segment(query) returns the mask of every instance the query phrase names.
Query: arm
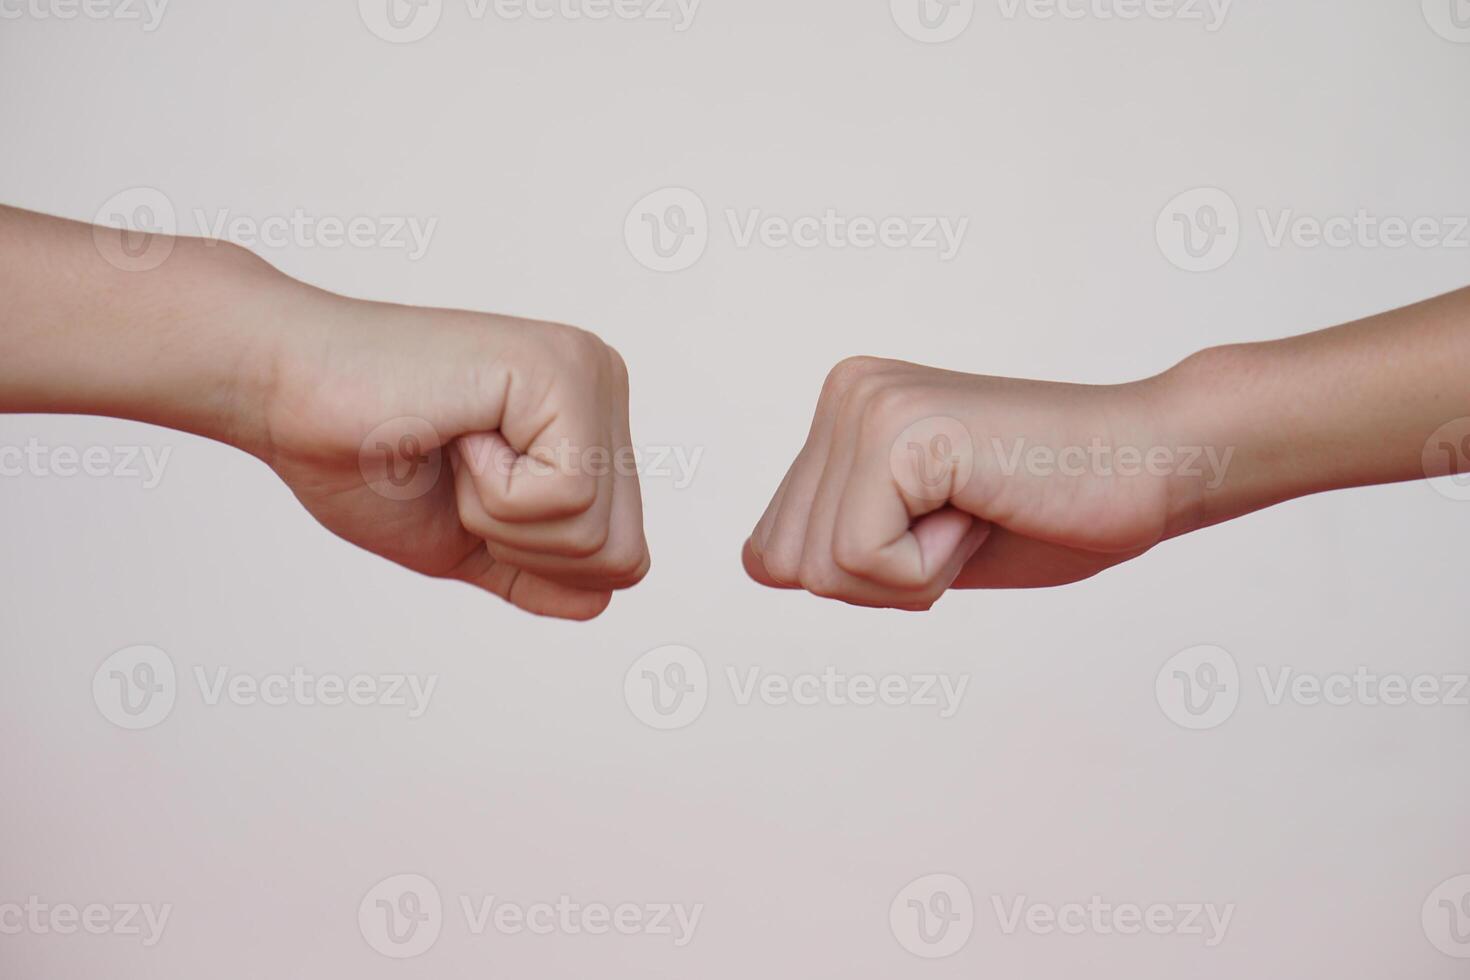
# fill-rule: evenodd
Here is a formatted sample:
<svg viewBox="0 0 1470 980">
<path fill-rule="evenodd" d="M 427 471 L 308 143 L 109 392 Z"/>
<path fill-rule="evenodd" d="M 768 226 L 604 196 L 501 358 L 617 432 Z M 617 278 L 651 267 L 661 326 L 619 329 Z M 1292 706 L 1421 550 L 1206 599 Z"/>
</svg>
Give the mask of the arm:
<svg viewBox="0 0 1470 980">
<path fill-rule="evenodd" d="M 1082 386 L 969 375 L 867 357 L 845 361 L 828 376 L 807 441 L 745 546 L 745 567 L 757 581 L 866 605 L 925 610 L 949 588 L 1041 587 L 1077 581 L 1144 553 L 1160 541 L 1296 497 L 1334 489 L 1470 471 L 1470 289 L 1354 324 L 1286 340 L 1207 350 L 1154 378 L 1117 386 Z"/>
<path fill-rule="evenodd" d="M 1183 485 L 1176 525 L 1182 531 L 1219 523 L 1282 501 L 1324 491 L 1449 475 L 1470 468 L 1470 453 L 1457 445 L 1470 435 L 1469 421 L 1449 448 L 1428 445 L 1431 436 L 1453 421 L 1470 417 L 1470 288 L 1409 307 L 1338 327 L 1277 341 L 1220 348 L 1198 355 L 1171 371 L 1168 400 L 1181 425 L 1203 443 L 1238 446 L 1237 459 L 1223 485 L 1208 490 L 1197 482 Z"/>
<path fill-rule="evenodd" d="M 629 448 L 626 369 L 618 355 L 591 334 L 570 327 L 459 311 L 420 309 L 350 300 L 295 282 L 238 247 L 195 239 L 131 241 L 118 232 L 0 207 L 0 411 L 105 414 L 176 428 L 235 445 L 270 464 L 317 519 L 339 536 L 422 573 L 473 583 L 533 612 L 581 620 L 603 611 L 613 590 L 636 584 L 649 567 L 634 469 L 605 463 Z M 127 262 L 144 245 L 157 262 Z"/>
</svg>

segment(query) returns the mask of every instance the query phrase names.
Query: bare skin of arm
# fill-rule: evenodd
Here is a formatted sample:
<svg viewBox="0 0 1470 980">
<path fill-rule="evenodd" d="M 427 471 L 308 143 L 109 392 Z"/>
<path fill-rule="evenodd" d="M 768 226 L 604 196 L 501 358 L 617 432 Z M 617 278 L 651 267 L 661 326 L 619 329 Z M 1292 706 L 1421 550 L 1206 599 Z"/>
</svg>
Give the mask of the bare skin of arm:
<svg viewBox="0 0 1470 980">
<path fill-rule="evenodd" d="M 347 299 L 294 281 L 239 247 L 196 239 L 158 237 L 145 243 L 155 261 L 135 262 L 139 243 L 113 231 L 0 206 L 0 412 L 103 414 L 170 427 L 232 444 L 270 464 L 320 523 L 341 537 L 418 572 L 477 585 L 533 613 L 580 620 L 601 614 L 615 591 L 639 582 L 649 565 L 636 470 L 609 464 L 630 446 L 626 368 L 618 354 L 590 333 L 566 326 L 461 311 L 415 308 Z M 400 463 L 423 475 L 416 482 L 401 480 Z M 404 446 L 414 459 L 393 457 Z"/>
<path fill-rule="evenodd" d="M 827 377 L 808 439 L 746 544 L 743 563 L 757 582 L 870 606 L 925 610 L 949 589 L 1045 587 L 1085 579 L 1176 536 L 1294 498 L 1335 489 L 1452 475 L 1470 469 L 1470 289 L 1366 320 L 1289 339 L 1204 350 L 1159 376 L 1119 386 L 1086 386 L 970 375 L 870 357 L 845 360 Z"/>
</svg>

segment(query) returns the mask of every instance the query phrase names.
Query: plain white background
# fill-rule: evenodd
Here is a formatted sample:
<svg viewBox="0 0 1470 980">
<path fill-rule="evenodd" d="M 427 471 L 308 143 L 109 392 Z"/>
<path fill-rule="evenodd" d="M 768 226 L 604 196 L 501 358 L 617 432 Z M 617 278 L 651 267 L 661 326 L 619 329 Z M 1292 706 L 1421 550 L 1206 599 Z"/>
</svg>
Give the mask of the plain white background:
<svg viewBox="0 0 1470 980">
<path fill-rule="evenodd" d="M 0 685 L 0 903 L 170 903 L 167 931 L 152 948 L 127 935 L 0 934 L 0 973 L 16 977 L 1063 977 L 1461 977 L 1466 966 L 1433 946 L 1420 913 L 1440 883 L 1470 871 L 1470 706 L 1270 705 L 1256 669 L 1444 676 L 1470 672 L 1463 624 L 1470 504 L 1413 484 L 1306 499 L 1165 545 L 1141 560 L 1064 590 L 951 595 L 929 616 L 865 611 L 748 584 L 737 551 L 802 440 L 823 374 L 841 357 L 864 352 L 982 373 L 1113 383 L 1153 373 L 1206 345 L 1287 335 L 1355 318 L 1467 284 L 1470 249 L 1269 246 L 1255 214 L 1450 216 L 1470 214 L 1469 46 L 1440 35 L 1416 1 L 1239 0 L 1218 31 L 1184 19 L 1038 18 L 981 0 L 965 33 L 937 46 L 906 37 L 883 0 L 705 0 L 686 32 L 666 21 L 474 18 L 462 0 L 445 0 L 439 27 L 417 43 L 392 44 L 371 33 L 354 4 L 172 0 L 156 30 L 120 18 L 57 20 L 14 2 L 0 23 L 0 201 L 84 220 L 127 188 L 158 188 L 194 234 L 193 213 L 437 218 L 431 248 L 416 262 L 394 248 L 261 248 L 286 272 L 345 294 L 563 320 L 596 330 L 631 363 L 635 442 L 704 451 L 693 485 L 645 482 L 653 574 L 591 626 L 534 620 L 465 587 L 425 580 L 339 542 L 314 524 L 267 468 L 225 446 L 121 421 L 49 416 L 0 419 L 0 445 L 172 447 L 163 482 L 28 474 L 1 478 L 4 683 Z M 470 934 L 459 897 L 704 905 L 694 941 L 678 949 L 669 936 Z M 970 231 L 953 262 L 923 250 L 737 247 L 725 211 L 797 217 L 832 209 L 850 216 L 967 216 Z M 259 676 L 301 667 L 316 674 L 437 674 L 433 703 L 417 721 L 394 707 L 206 704 L 193 669 Z M 793 674 L 828 668 L 870 675 L 940 673 L 969 680 L 961 709 L 738 704 L 726 668 Z M 1226 940 L 1208 949 L 1200 936 L 1004 932 L 993 908 L 1027 901 L 1234 905 Z M 710 210 L 709 249 L 690 270 L 659 275 L 638 264 L 623 237 L 630 207 L 669 185 L 695 190 Z M 656 732 L 628 709 L 623 676 L 643 653 L 673 643 L 696 649 L 710 670 L 707 709 L 688 728 Z M 1197 186 L 1223 189 L 1241 209 L 1239 253 L 1217 272 L 1181 272 L 1156 243 L 1155 221 L 1170 199 Z M 1204 643 L 1226 648 L 1241 670 L 1238 710 L 1218 728 L 1188 732 L 1160 709 L 1154 679 L 1172 655 Z M 92 677 L 110 653 L 141 643 L 165 650 L 179 671 L 178 703 L 156 727 L 124 731 L 94 703 Z M 379 881 L 404 872 L 426 876 L 444 899 L 442 935 L 416 959 L 382 957 L 359 929 L 358 904 Z M 962 879 L 975 901 L 972 936 L 951 958 L 917 959 L 889 926 L 890 904 L 912 880 L 938 872 Z"/>
</svg>

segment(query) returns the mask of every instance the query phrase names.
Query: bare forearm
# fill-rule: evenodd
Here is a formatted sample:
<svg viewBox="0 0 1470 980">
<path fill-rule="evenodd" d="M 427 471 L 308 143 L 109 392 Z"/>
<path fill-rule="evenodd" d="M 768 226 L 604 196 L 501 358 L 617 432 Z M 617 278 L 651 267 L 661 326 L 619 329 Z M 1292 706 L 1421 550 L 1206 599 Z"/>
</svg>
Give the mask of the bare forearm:
<svg viewBox="0 0 1470 980">
<path fill-rule="evenodd" d="M 198 433 L 257 451 L 264 438 L 264 401 L 272 384 L 275 360 L 271 306 L 284 278 L 256 258 L 232 246 L 184 238 L 154 244 L 172 248 L 156 268 L 129 270 L 106 256 L 122 254 L 122 233 L 0 206 L 0 402 L 0 412 L 46 412 L 96 414 L 129 418 Z"/>
<path fill-rule="evenodd" d="M 1402 481 L 1459 472 L 1470 464 L 1463 453 L 1447 453 L 1425 460 L 1426 442 L 1447 423 L 1470 415 L 1470 289 L 1343 326 L 1278 341 L 1216 348 L 1190 359 L 1164 377 L 1172 429 L 1184 440 L 1235 451 L 1224 482 L 1215 487 L 1191 486 L 1182 497 L 1177 531 L 1218 523 L 1285 500 L 1327 490 Z"/>
</svg>

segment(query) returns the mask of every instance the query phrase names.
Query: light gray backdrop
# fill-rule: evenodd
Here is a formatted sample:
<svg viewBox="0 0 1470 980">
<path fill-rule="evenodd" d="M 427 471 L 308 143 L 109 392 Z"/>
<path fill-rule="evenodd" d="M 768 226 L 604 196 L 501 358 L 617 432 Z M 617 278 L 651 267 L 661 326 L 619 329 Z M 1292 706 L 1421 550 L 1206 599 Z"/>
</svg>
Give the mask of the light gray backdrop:
<svg viewBox="0 0 1470 980">
<path fill-rule="evenodd" d="M 111 419 L 0 419 L 0 447 L 35 448 L 1 480 L 0 975 L 27 978 L 1037 977 L 1461 977 L 1470 955 L 1470 706 L 1455 680 L 1470 671 L 1464 624 L 1470 492 L 1456 484 L 1396 486 L 1304 500 L 1169 544 L 1094 581 L 1048 592 L 951 595 L 929 616 L 864 611 L 748 584 L 737 551 L 804 436 L 822 376 L 841 357 L 862 352 L 986 373 L 1110 383 L 1154 373 L 1202 346 L 1297 333 L 1399 305 L 1468 283 L 1470 12 L 1463 0 L 1162 0 L 1013 4 L 1008 0 L 767 0 L 514 2 L 332 3 L 0 0 L 0 201 L 80 219 L 172 220 L 181 233 L 291 229 L 256 249 L 290 274 L 347 294 L 564 320 L 598 330 L 632 365 L 635 441 L 697 459 L 691 482 L 653 467 L 644 482 L 654 572 L 592 626 L 537 621 L 464 587 L 425 580 L 341 543 L 314 524 L 268 470 L 230 448 Z M 296 671 L 384 697 L 330 706 L 293 690 L 276 706 L 215 684 Z M 863 222 L 812 247 L 778 247 L 779 228 L 829 211 L 842 220 L 896 218 L 890 243 L 863 247 Z M 856 683 L 789 700 L 746 683 L 828 670 Z M 967 222 L 957 254 L 922 246 L 927 217 Z M 419 718 L 387 690 L 402 673 L 435 684 Z M 1349 694 L 1332 705 L 1276 686 L 1301 675 Z M 1430 218 L 1418 240 L 1390 248 L 1370 228 Z M 1314 243 L 1310 224 L 1362 213 L 1338 245 Z M 423 251 L 395 246 L 395 218 L 432 232 Z M 1395 678 L 1436 695 L 1391 706 Z M 338 243 L 331 224 L 359 218 L 358 245 Z M 922 695 L 965 684 L 952 710 Z M 844 704 L 877 689 L 899 704 Z M 773 230 L 741 241 L 754 212 Z"/>
</svg>

